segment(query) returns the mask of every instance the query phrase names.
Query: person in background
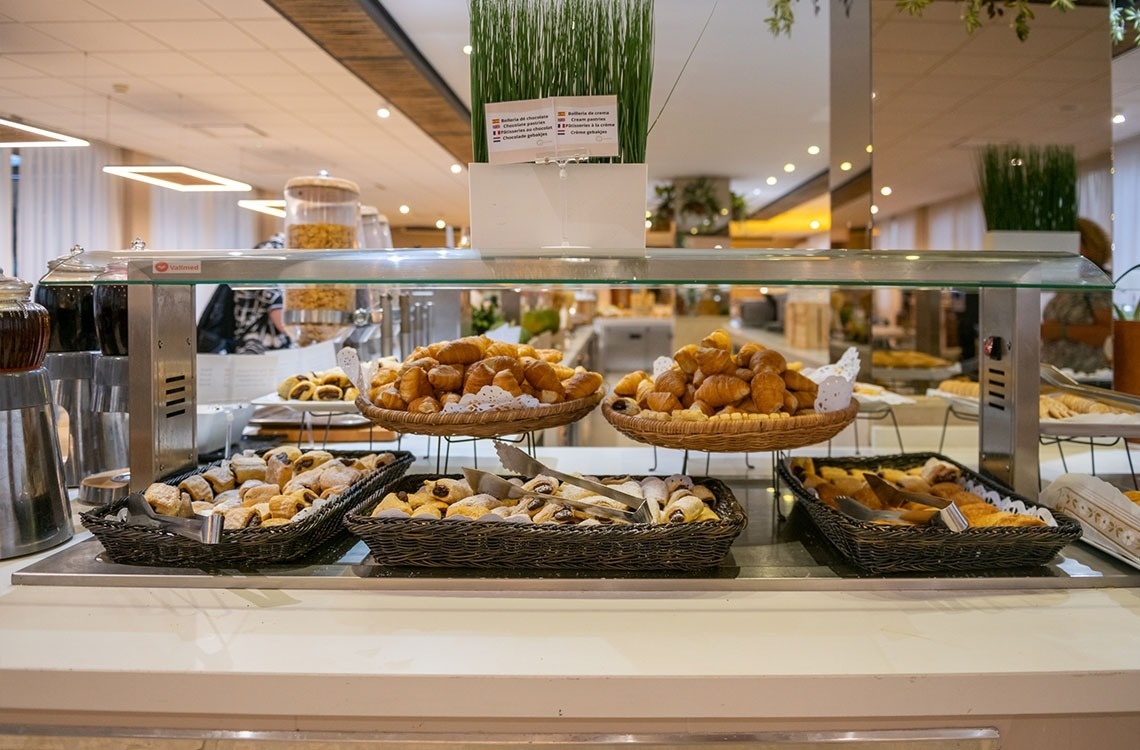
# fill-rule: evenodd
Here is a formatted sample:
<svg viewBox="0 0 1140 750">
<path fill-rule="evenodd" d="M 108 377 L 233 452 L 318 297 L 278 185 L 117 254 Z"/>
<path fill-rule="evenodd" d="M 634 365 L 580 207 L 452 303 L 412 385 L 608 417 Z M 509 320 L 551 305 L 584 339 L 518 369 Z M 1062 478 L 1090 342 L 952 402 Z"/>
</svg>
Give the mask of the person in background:
<svg viewBox="0 0 1140 750">
<path fill-rule="evenodd" d="M 1104 345 L 1112 333 L 1112 293 L 1108 291 L 1073 292 L 1057 292 L 1043 310 L 1041 361 L 1077 373 L 1092 373 L 1109 367 Z M 1080 253 L 1107 273 L 1111 259 L 1111 245 L 1105 230 L 1091 220 L 1079 218 Z"/>
<path fill-rule="evenodd" d="M 198 352 L 203 353 L 259 354 L 272 350 L 289 348 L 292 342 L 284 330 L 282 292 L 278 287 L 233 289 L 226 285 L 220 285 L 198 322 Z M 284 236 L 279 233 L 256 245 L 255 249 L 284 249 Z"/>
</svg>

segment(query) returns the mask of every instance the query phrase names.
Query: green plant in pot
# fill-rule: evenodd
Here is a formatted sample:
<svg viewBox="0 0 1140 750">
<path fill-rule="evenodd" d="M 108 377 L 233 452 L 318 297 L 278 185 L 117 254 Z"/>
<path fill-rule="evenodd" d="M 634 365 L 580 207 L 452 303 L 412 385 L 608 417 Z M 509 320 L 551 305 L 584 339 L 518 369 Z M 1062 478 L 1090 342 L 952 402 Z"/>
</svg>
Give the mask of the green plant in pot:
<svg viewBox="0 0 1140 750">
<path fill-rule="evenodd" d="M 1052 145 L 1042 146 L 1014 144 L 988 145 L 980 151 L 977 163 L 977 177 L 980 196 L 988 231 L 1077 232 L 1077 172 L 1075 152 L 1072 147 Z"/>
</svg>

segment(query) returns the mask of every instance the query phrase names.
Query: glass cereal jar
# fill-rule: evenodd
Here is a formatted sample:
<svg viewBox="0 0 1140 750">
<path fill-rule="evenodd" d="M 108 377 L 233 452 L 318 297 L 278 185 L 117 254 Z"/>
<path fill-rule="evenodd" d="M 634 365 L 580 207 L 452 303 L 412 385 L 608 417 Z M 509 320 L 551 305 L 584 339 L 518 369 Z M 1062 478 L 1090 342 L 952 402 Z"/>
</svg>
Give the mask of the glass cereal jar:
<svg viewBox="0 0 1140 750">
<path fill-rule="evenodd" d="M 0 270 L 0 373 L 19 372 L 33 370 L 42 366 L 46 354 L 50 332 L 49 313 L 43 306 L 31 300 L 32 285 L 17 278 L 5 276 Z"/>
</svg>

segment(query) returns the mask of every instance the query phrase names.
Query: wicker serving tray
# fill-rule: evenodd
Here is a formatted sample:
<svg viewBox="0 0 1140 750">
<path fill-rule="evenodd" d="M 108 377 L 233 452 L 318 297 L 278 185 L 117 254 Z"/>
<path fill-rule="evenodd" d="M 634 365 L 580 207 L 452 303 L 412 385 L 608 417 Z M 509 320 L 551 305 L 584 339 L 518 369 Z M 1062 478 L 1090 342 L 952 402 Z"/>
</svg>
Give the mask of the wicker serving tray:
<svg viewBox="0 0 1140 750">
<path fill-rule="evenodd" d="M 616 412 L 611 408 L 612 400 L 607 400 L 602 407 L 604 418 L 618 431 L 634 440 L 660 447 L 713 452 L 755 452 L 793 449 L 829 440 L 840 432 L 855 419 L 859 409 L 859 401 L 853 400 L 847 408 L 834 412 L 776 419 L 740 420 L 720 420 L 701 422 L 693 422 L 678 420 L 651 420 Z"/>
<path fill-rule="evenodd" d="M 115 516 L 126 504 L 126 498 L 122 498 L 100 508 L 80 514 L 82 523 L 102 543 L 109 558 L 116 563 L 166 567 L 237 568 L 290 562 L 302 558 L 341 533 L 343 517 L 347 511 L 401 477 L 414 460 L 414 455 L 406 451 L 389 451 L 396 456 L 392 463 L 371 472 L 317 512 L 296 523 L 277 526 L 223 531 L 219 544 L 210 545 L 162 530 L 128 524 L 115 520 Z M 342 451 L 336 455 L 359 456 L 367 452 Z M 176 484 L 190 474 L 184 474 L 164 481 Z"/>
<path fill-rule="evenodd" d="M 1037 566 L 1049 562 L 1061 548 L 1081 537 L 1081 528 L 1076 521 L 1062 513 L 1053 511 L 1058 527 L 991 527 L 971 528 L 959 533 L 935 526 L 899 526 L 875 524 L 856 520 L 822 503 L 793 474 L 790 468 L 791 458 L 779 464 L 779 472 L 822 533 L 846 558 L 861 568 L 874 573 L 941 572 L 991 570 Z M 958 466 L 964 477 L 1012 499 L 1020 500 L 1030 507 L 1039 507 L 1025 498 L 944 456 L 932 452 L 886 456 L 850 458 L 814 458 L 815 465 L 870 470 L 885 468 L 905 470 L 924 464 L 929 458 L 934 457 Z"/>
<path fill-rule="evenodd" d="M 648 571 L 696 571 L 716 566 L 726 555 L 748 521 L 730 489 L 720 480 L 693 477 L 695 483 L 705 484 L 714 494 L 719 521 L 678 524 L 639 524 L 584 527 L 543 524 L 534 525 L 425 518 L 374 518 L 369 515 L 383 496 L 377 493 L 345 515 L 344 525 L 367 544 L 378 564 L 388 566 L 467 568 L 561 569 Z M 387 489 L 391 491 L 405 490 L 411 492 L 436 475 L 409 475 Z"/>
<path fill-rule="evenodd" d="M 379 408 L 363 396 L 358 397 L 356 404 L 362 414 L 377 425 L 401 433 L 449 437 L 491 438 L 562 426 L 578 421 L 594 409 L 606 394 L 603 387 L 591 395 L 580 399 L 528 409 L 478 412 L 462 412 L 423 414 Z"/>
</svg>

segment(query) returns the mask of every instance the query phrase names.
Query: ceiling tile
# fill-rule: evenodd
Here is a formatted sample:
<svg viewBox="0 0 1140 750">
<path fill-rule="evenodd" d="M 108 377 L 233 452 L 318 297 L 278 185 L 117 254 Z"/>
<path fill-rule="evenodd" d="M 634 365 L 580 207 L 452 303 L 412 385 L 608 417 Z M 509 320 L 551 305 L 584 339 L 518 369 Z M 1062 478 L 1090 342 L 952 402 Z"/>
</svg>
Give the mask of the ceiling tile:
<svg viewBox="0 0 1140 750">
<path fill-rule="evenodd" d="M 66 2 L 38 0 L 4 0 L 3 12 L 15 20 L 25 23 L 45 21 L 100 21 L 113 20 L 109 15 L 92 4 L 81 0 L 70 0 Z"/>
<path fill-rule="evenodd" d="M 98 57 L 110 65 L 134 74 L 153 77 L 176 76 L 210 75 L 212 71 L 179 52 L 167 51 L 165 52 L 115 52 L 99 53 Z"/>
<path fill-rule="evenodd" d="M 89 0 L 117 19 L 129 22 L 144 21 L 163 21 L 186 20 L 217 19 L 221 14 L 197 0 Z"/>
<path fill-rule="evenodd" d="M 323 95 L 326 89 L 322 84 L 307 77 L 294 74 L 243 75 L 238 82 L 249 90 L 262 95 L 287 94 L 311 94 L 317 96 Z"/>
<path fill-rule="evenodd" d="M 76 49 L 89 52 L 102 51 L 143 51 L 161 49 L 163 45 L 155 39 L 129 26 L 116 22 L 50 22 L 32 24 L 28 27 L 67 43 Z"/>
<path fill-rule="evenodd" d="M 134 24 L 135 28 L 160 40 L 172 48 L 184 51 L 217 50 L 254 50 L 263 48 L 258 42 L 229 22 L 219 21 L 142 22 Z"/>
<path fill-rule="evenodd" d="M 213 95 L 232 95 L 241 93 L 246 90 L 231 79 L 218 75 L 208 75 L 197 76 L 157 76 L 152 80 L 172 91 L 182 93 L 188 96 Z"/>
<path fill-rule="evenodd" d="M 38 72 L 35 68 L 22 64 L 22 61 L 16 59 L 10 55 L 0 55 L 0 79 L 8 77 L 32 77 Z"/>
<path fill-rule="evenodd" d="M 63 53 L 28 53 L 7 55 L 6 58 L 45 74 L 58 77 L 64 77 L 81 80 L 86 78 L 122 74 L 122 70 L 108 63 L 95 55 L 78 52 L 67 52 Z"/>
<path fill-rule="evenodd" d="M 9 78 L 4 80 L 4 86 L 10 90 L 19 92 L 29 97 L 38 98 L 57 96 L 83 96 L 83 88 L 77 85 L 61 79 L 38 77 L 30 78 Z"/>
<path fill-rule="evenodd" d="M 309 50 L 314 48 L 315 43 L 289 22 L 279 17 L 270 19 L 244 20 L 233 21 L 236 26 L 268 48 L 279 51 L 288 50 Z"/>
<path fill-rule="evenodd" d="M 309 50 L 294 50 L 283 56 L 286 61 L 300 72 L 305 74 L 319 77 L 326 75 L 330 76 L 329 83 L 333 82 L 333 78 L 344 78 L 347 71 L 339 62 L 314 44 Z M 353 76 L 351 80 L 355 81 L 361 86 L 365 85 Z"/>
<path fill-rule="evenodd" d="M 72 46 L 23 24 L 13 23 L 1 23 L 0 28 L 0 50 L 5 54 L 21 53 L 74 51 Z"/>
<path fill-rule="evenodd" d="M 191 52 L 187 55 L 209 69 L 219 73 L 239 77 L 248 75 L 292 73 L 292 69 L 280 56 L 268 50 L 258 50 L 256 51 L 213 51 Z"/>
<path fill-rule="evenodd" d="M 262 0 L 202 0 L 203 5 L 214 9 L 218 14 L 231 20 L 246 19 L 280 18 L 279 14 Z"/>
</svg>

